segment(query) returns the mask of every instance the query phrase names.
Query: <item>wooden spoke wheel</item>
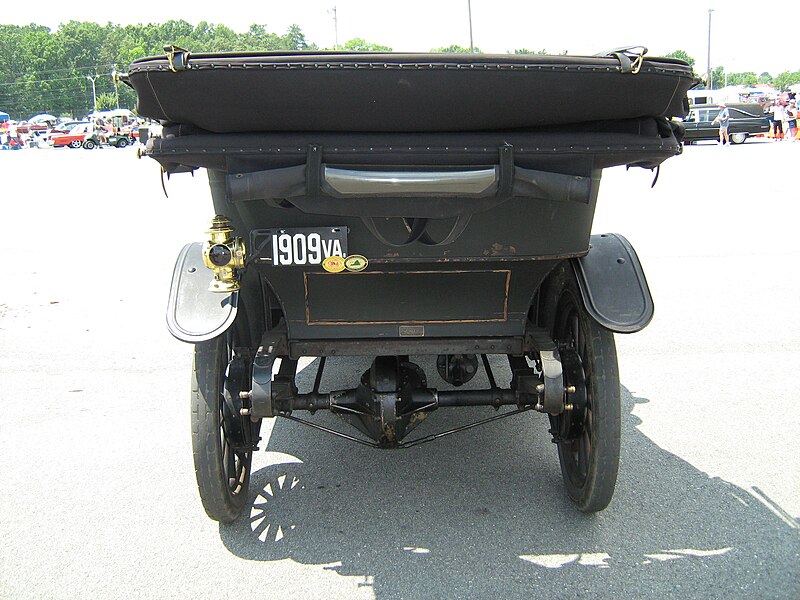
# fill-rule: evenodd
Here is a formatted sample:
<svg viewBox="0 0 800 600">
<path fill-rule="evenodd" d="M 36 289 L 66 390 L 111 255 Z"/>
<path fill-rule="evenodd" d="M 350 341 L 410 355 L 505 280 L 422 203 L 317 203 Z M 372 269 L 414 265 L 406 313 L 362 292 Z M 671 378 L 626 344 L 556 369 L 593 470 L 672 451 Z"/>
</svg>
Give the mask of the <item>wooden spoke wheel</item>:
<svg viewBox="0 0 800 600">
<path fill-rule="evenodd" d="M 239 392 L 247 386 L 252 369 L 252 359 L 248 348 L 237 347 L 235 325 L 223 335 L 195 345 L 191 398 L 192 442 L 196 476 L 202 504 L 209 518 L 228 523 L 238 518 L 247 500 L 253 449 L 258 439 L 260 423 L 252 423 L 249 417 L 240 415 L 241 403 Z"/>
<path fill-rule="evenodd" d="M 613 334 L 596 323 L 586 311 L 570 264 L 561 265 L 560 287 L 552 327 L 552 334 L 559 346 L 564 372 L 565 386 L 570 390 L 566 398 L 572 409 L 550 417 L 552 435 L 557 444 L 562 473 L 568 496 L 582 512 L 595 512 L 605 509 L 613 496 L 618 470 L 620 447 L 621 392 L 615 345 Z"/>
</svg>

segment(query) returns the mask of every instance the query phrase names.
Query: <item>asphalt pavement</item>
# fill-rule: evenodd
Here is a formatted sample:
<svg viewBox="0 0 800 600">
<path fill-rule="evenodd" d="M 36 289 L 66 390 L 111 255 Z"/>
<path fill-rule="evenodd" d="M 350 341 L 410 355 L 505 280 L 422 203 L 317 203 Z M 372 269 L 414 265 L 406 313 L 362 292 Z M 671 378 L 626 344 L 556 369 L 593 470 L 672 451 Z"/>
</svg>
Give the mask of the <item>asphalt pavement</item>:
<svg viewBox="0 0 800 600">
<path fill-rule="evenodd" d="M 604 172 L 594 231 L 623 233 L 634 245 L 644 266 L 657 308 L 653 323 L 640 334 L 616 336 L 623 389 L 623 448 L 616 494 L 608 510 L 589 516 L 574 511 L 566 497 L 544 416 L 528 413 L 403 451 L 376 451 L 285 421 L 265 424 L 245 515 L 230 526 L 206 518 L 196 491 L 189 433 L 190 346 L 174 340 L 165 328 L 164 311 L 173 263 L 184 243 L 201 239 L 213 213 L 204 174 L 172 176 L 163 194 L 157 163 L 136 157 L 136 149 L 0 151 L 3 265 L 0 306 L 0 599 L 264 598 L 654 598 L 797 599 L 800 595 L 800 416 L 796 378 L 800 370 L 800 253 L 796 234 L 800 221 L 800 143 L 753 141 L 732 148 L 699 143 L 664 164 L 654 189 L 650 170 L 615 168 Z M 490 409 L 440 409 L 418 429 L 423 435 L 492 415 Z M 351 387 L 370 361 L 338 358 L 329 362 L 324 387 Z M 300 387 L 313 383 L 314 362 L 300 374 Z M 334 416 L 317 414 L 319 423 L 340 427 Z M 422 361 L 432 381 L 436 367 Z"/>
</svg>

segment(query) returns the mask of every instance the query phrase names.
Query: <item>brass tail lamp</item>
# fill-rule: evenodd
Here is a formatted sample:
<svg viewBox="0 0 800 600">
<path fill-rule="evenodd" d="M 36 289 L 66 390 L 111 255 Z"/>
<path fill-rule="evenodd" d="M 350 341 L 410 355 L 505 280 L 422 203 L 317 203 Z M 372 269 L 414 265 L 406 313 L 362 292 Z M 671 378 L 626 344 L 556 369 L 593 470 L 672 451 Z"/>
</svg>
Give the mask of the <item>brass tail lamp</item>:
<svg viewBox="0 0 800 600">
<path fill-rule="evenodd" d="M 240 290 L 240 284 L 237 273 L 237 269 L 242 269 L 245 265 L 246 250 L 245 245 L 241 238 L 231 236 L 234 230 L 229 219 L 222 215 L 216 215 L 212 221 L 211 226 L 207 233 L 210 235 L 210 240 L 206 241 L 203 248 L 203 259 L 205 266 L 214 271 L 214 278 L 208 287 L 211 292 L 229 293 Z"/>
</svg>

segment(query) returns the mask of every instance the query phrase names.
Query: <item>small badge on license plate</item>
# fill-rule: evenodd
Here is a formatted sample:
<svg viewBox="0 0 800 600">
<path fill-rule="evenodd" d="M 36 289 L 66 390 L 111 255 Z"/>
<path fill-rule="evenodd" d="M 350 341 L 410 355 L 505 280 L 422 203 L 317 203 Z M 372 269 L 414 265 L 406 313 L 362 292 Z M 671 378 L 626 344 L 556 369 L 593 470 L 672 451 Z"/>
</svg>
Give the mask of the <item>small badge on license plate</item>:
<svg viewBox="0 0 800 600">
<path fill-rule="evenodd" d="M 258 259 L 271 261 L 273 266 L 289 266 L 322 265 L 325 260 L 333 256 L 338 257 L 347 257 L 347 227 L 327 227 L 325 228 L 295 228 L 260 230 L 253 230 L 252 235 L 252 247 L 257 249 Z"/>
</svg>

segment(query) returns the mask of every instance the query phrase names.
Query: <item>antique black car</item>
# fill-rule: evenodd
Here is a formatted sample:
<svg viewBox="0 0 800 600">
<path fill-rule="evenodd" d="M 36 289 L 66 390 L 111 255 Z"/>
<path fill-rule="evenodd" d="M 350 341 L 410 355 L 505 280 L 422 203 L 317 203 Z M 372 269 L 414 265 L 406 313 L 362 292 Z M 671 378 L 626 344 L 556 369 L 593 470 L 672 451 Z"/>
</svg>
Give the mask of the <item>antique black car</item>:
<svg viewBox="0 0 800 600">
<path fill-rule="evenodd" d="M 126 80 L 138 92 L 138 114 L 161 121 L 164 135 L 147 141 L 146 152 L 169 174 L 206 169 L 211 192 L 208 239 L 187 244 L 178 258 L 169 297 L 167 323 L 174 336 L 195 345 L 191 399 L 194 458 L 201 501 L 211 519 L 233 521 L 247 501 L 252 454 L 257 448 L 261 419 L 281 416 L 375 448 L 405 448 L 455 431 L 407 439 L 412 430 L 439 407 L 483 406 L 500 411 L 480 423 L 534 410 L 548 415 L 568 495 L 580 511 L 601 511 L 611 500 L 617 476 L 620 444 L 620 386 L 613 334 L 642 330 L 653 316 L 653 304 L 637 254 L 621 234 L 590 235 L 602 169 L 619 164 L 655 169 L 666 159 L 681 153 L 681 127 L 670 118 L 687 114 L 686 90 L 694 84 L 691 69 L 680 60 L 644 57 L 645 49 L 623 49 L 592 57 L 315 52 L 194 54 L 171 45 L 164 55 L 134 61 Z M 356 374 L 350 389 L 324 390 L 319 387 L 328 356 L 373 356 L 371 367 Z M 299 358 L 320 357 L 314 389 L 300 393 L 295 381 Z M 351 434 L 320 425 L 304 415 L 329 410 L 358 429 Z M 489 356 L 503 356 L 511 370 L 510 384 L 497 383 Z M 434 356 L 444 390 L 411 358 L 421 355 Z M 489 385 L 480 389 L 463 387 L 481 369 Z M 570 93 L 575 102 L 552 102 Z"/>
<path fill-rule="evenodd" d="M 745 142 L 748 137 L 767 134 L 770 129 L 769 120 L 764 116 L 762 106 L 757 103 L 732 103 L 727 105 L 730 114 L 729 129 L 729 136 L 731 144 L 740 144 Z M 689 144 L 703 140 L 719 140 L 719 125 L 713 121 L 721 111 L 721 106 L 713 104 L 692 105 L 689 113 L 683 121 L 683 125 L 685 129 L 684 143 Z"/>
</svg>

